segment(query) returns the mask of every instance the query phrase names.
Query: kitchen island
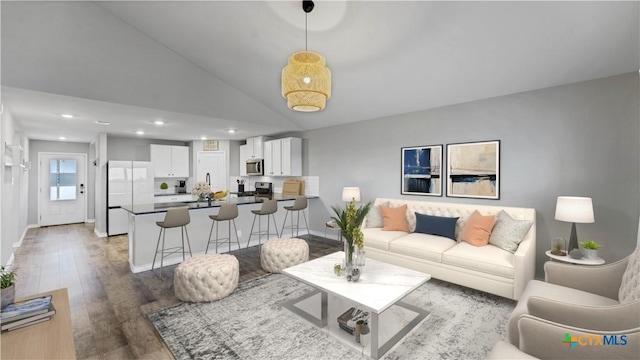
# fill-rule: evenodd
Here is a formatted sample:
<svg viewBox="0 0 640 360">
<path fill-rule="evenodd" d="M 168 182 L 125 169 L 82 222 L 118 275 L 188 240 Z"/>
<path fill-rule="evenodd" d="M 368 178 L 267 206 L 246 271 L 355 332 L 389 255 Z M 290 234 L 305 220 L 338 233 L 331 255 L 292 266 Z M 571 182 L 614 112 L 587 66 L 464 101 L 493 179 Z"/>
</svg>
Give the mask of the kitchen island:
<svg viewBox="0 0 640 360">
<path fill-rule="evenodd" d="M 274 199 L 278 201 L 278 210 L 275 215 L 278 231 L 281 230 L 286 211 L 283 207 L 292 205 L 295 197 L 281 194 L 274 194 L 267 196 L 229 197 L 222 200 L 199 202 L 198 201 L 150 204 L 141 204 L 122 206 L 128 213 L 129 263 L 131 271 L 135 273 L 151 270 L 160 228 L 156 225 L 156 221 L 162 221 L 167 211 L 172 208 L 188 206 L 191 222 L 187 226 L 193 256 L 205 253 L 212 222 L 208 215 L 216 215 L 221 205 L 227 203 L 237 204 L 239 216 L 235 219 L 241 247 L 254 246 L 259 244 L 256 234 L 251 239 L 251 243 L 247 244 L 254 216 L 251 211 L 260 209 L 265 199 Z M 165 248 L 180 246 L 181 242 L 180 228 L 167 229 L 165 243 Z M 181 254 L 174 254 L 164 259 L 164 266 L 183 262 Z M 227 222 L 222 222 L 218 233 L 221 238 L 227 238 Z M 221 245 L 218 249 L 218 253 L 229 252 L 229 245 Z M 303 217 L 300 221 L 300 234 L 306 233 Z M 233 235 L 230 251 L 239 249 Z M 262 216 L 262 230 L 266 232 L 267 216 Z M 269 237 L 275 237 L 272 220 L 269 228 L 273 234 Z M 209 253 L 217 252 L 213 243 L 209 249 Z M 157 268 L 160 263 L 160 254 L 156 260 Z M 266 241 L 268 237 L 262 236 L 262 244 Z M 287 224 L 290 225 L 291 213 L 287 219 Z M 291 233 L 287 232 L 282 237 L 290 237 Z M 257 219 L 254 231 L 258 231 Z M 307 196 L 309 200 L 318 196 Z M 186 251 L 188 247 L 185 242 Z"/>
</svg>

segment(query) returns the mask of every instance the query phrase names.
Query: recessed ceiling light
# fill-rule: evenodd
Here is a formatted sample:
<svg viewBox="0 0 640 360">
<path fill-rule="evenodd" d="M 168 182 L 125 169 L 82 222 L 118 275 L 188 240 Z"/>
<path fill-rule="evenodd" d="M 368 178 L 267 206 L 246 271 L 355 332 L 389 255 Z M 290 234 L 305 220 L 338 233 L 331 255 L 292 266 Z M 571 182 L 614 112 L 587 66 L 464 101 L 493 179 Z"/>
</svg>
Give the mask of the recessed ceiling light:
<svg viewBox="0 0 640 360">
<path fill-rule="evenodd" d="M 207 137 L 205 136 L 203 136 L 199 139 L 203 140 L 207 140 Z"/>
<path fill-rule="evenodd" d="M 66 137 L 62 136 L 59 136 L 58 139 L 61 140 L 66 140 Z"/>
<path fill-rule="evenodd" d="M 135 132 L 137 133 L 135 134 L 140 135 L 144 135 L 144 131 L 140 130 L 139 130 Z"/>
<path fill-rule="evenodd" d="M 70 119 L 75 117 L 71 114 L 62 114 L 60 115 L 64 118 Z"/>
<path fill-rule="evenodd" d="M 234 133 L 237 131 L 234 129 L 230 129 L 229 128 L 228 133 Z"/>
<path fill-rule="evenodd" d="M 110 125 L 110 122 L 106 121 L 97 120 L 93 122 L 97 123 L 95 124 L 104 125 Z"/>
<path fill-rule="evenodd" d="M 155 126 L 156 125 L 160 125 L 158 126 L 163 125 L 164 125 L 164 121 L 160 120 L 158 120 L 154 121 Z"/>
</svg>

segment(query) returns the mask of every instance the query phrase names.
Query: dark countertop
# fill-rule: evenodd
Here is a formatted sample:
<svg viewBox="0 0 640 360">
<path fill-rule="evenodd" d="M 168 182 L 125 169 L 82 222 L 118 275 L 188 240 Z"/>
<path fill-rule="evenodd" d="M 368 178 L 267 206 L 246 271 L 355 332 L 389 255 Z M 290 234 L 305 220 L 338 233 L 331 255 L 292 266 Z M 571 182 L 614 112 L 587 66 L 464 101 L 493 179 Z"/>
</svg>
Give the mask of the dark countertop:
<svg viewBox="0 0 640 360">
<path fill-rule="evenodd" d="M 195 196 L 190 193 L 186 193 L 187 192 L 183 193 L 162 193 L 154 194 L 154 196 L 168 196 L 185 195 L 190 195 Z"/>
<path fill-rule="evenodd" d="M 170 208 L 182 207 L 187 206 L 191 210 L 207 209 L 210 208 L 219 207 L 223 204 L 228 203 L 240 205 L 244 205 L 260 203 L 267 199 L 274 199 L 278 201 L 285 201 L 294 200 L 295 196 L 279 194 L 274 194 L 270 197 L 262 196 L 236 197 L 219 200 L 212 200 L 210 206 L 207 201 L 202 202 L 192 201 L 150 204 L 125 205 L 120 207 L 123 209 L 134 215 L 140 215 L 166 212 Z M 308 199 L 318 198 L 318 196 L 307 196 Z"/>
</svg>

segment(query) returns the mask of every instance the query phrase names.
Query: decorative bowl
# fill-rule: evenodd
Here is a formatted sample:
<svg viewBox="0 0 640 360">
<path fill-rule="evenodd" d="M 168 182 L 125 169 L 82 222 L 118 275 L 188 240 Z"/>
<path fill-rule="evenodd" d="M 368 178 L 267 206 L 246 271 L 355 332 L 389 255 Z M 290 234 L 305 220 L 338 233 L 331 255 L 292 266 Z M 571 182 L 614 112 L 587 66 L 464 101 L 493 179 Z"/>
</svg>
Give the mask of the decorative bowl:
<svg viewBox="0 0 640 360">
<path fill-rule="evenodd" d="M 224 198 L 228 195 L 228 191 L 226 190 L 222 191 L 219 191 L 211 194 L 211 197 L 215 200 L 220 200 Z"/>
</svg>

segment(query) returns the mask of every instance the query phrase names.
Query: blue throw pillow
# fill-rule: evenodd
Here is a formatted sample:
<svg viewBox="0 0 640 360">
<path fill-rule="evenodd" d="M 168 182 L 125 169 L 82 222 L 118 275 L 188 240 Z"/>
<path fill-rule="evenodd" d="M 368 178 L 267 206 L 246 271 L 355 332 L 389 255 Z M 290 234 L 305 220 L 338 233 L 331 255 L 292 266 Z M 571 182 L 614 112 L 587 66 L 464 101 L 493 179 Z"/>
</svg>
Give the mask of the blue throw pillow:
<svg viewBox="0 0 640 360">
<path fill-rule="evenodd" d="M 442 236 L 449 238 L 455 241 L 455 228 L 458 217 L 447 217 L 431 216 L 418 213 L 415 213 L 416 219 L 416 223 L 415 232 Z"/>
</svg>

